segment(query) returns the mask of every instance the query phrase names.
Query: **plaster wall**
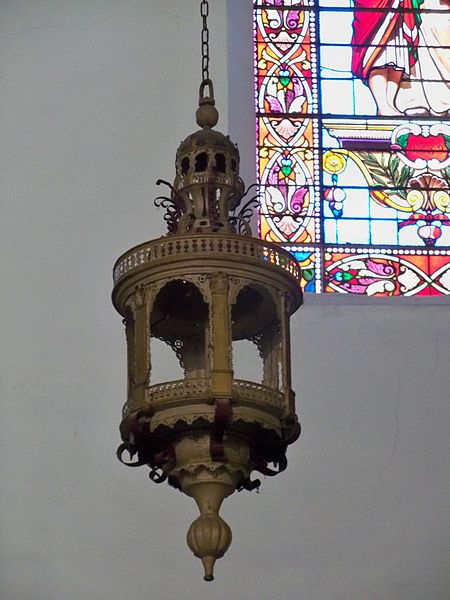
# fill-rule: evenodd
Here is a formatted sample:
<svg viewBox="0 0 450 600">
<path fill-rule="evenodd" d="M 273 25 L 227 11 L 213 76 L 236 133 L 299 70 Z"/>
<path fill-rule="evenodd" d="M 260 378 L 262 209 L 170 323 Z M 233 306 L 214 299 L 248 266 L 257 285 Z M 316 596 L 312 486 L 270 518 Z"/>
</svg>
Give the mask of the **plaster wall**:
<svg viewBox="0 0 450 600">
<path fill-rule="evenodd" d="M 298 444 L 290 450 L 288 472 L 263 483 L 260 494 L 241 493 L 225 501 L 223 512 L 235 535 L 227 556 L 218 562 L 214 584 L 202 582 L 200 565 L 185 546 L 185 531 L 197 512 L 191 500 L 166 487 L 150 483 L 143 469 L 127 470 L 115 460 L 121 404 L 125 401 L 125 343 L 121 323 L 110 302 L 112 262 L 125 248 L 163 233 L 162 215 L 153 208 L 157 177 L 172 179 L 175 147 L 193 128 L 200 73 L 198 3 L 193 0 L 3 0 L 0 4 L 0 33 L 1 305 L 1 476 L 0 599 L 7 600 L 117 600 L 196 598 L 200 600 L 448 600 L 448 563 L 449 349 L 450 313 L 448 303 L 412 302 L 340 303 L 335 299 L 309 298 L 293 320 L 294 385 L 304 432 Z M 247 184 L 254 178 L 250 19 L 251 3 L 243 0 L 211 0 L 212 72 L 222 127 L 239 143 Z"/>
</svg>

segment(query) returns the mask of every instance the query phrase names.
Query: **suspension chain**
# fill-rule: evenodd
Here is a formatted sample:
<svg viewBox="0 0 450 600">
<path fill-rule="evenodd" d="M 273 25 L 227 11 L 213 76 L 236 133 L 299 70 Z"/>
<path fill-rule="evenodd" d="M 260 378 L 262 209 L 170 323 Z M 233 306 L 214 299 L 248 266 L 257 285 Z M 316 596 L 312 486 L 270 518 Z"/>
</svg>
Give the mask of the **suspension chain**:
<svg viewBox="0 0 450 600">
<path fill-rule="evenodd" d="M 209 33 L 207 21 L 207 18 L 209 14 L 209 5 L 207 0 L 202 0 L 200 7 L 200 13 L 203 20 L 203 24 L 201 36 L 202 64 L 202 81 L 209 80 Z"/>
</svg>

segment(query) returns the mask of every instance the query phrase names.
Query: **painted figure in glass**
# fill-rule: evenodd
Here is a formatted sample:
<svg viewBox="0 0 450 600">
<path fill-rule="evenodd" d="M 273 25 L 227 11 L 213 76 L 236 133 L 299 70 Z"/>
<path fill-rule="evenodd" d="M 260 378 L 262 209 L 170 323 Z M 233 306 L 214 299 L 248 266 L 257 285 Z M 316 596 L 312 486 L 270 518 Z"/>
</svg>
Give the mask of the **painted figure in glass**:
<svg viewBox="0 0 450 600">
<path fill-rule="evenodd" d="M 352 71 L 355 76 L 363 80 L 369 87 L 376 102 L 378 115 L 391 116 L 402 114 L 411 115 L 427 115 L 446 116 L 450 111 L 450 0 L 354 0 L 355 13 L 353 23 L 352 54 Z"/>
</svg>

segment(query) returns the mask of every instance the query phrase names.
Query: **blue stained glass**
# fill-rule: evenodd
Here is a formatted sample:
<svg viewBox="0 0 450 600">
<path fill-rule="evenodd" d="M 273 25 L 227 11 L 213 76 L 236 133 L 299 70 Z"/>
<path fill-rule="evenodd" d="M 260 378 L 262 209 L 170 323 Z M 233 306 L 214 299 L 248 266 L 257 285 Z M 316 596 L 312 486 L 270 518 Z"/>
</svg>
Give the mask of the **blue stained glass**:
<svg viewBox="0 0 450 600">
<path fill-rule="evenodd" d="M 292 253 L 296 259 L 300 262 L 302 262 L 306 260 L 311 256 L 311 252 L 309 251 L 304 252 L 306 251 L 293 250 Z"/>
<path fill-rule="evenodd" d="M 312 280 L 308 282 L 304 286 L 304 291 L 308 293 L 312 293 L 316 292 L 316 284 L 315 280 Z"/>
</svg>

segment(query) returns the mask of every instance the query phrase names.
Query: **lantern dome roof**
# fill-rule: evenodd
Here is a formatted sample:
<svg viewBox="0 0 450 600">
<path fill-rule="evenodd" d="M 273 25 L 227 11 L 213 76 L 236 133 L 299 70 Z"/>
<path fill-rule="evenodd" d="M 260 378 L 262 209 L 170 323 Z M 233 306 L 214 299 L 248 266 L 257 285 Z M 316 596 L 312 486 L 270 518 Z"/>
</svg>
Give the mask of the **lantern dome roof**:
<svg viewBox="0 0 450 600">
<path fill-rule="evenodd" d="M 185 138 L 181 143 L 177 151 L 177 158 L 182 155 L 192 152 L 196 152 L 206 147 L 211 150 L 215 150 L 225 152 L 236 159 L 237 162 L 239 159 L 239 153 L 237 145 L 232 142 L 229 136 L 208 127 L 203 127 Z"/>
<path fill-rule="evenodd" d="M 212 81 L 206 78 L 200 86 L 199 106 L 196 113 L 196 120 L 200 129 L 186 137 L 177 149 L 175 165 L 176 174 L 169 203 L 170 207 L 166 219 L 170 233 L 229 232 L 236 232 L 237 217 L 234 212 L 244 195 L 244 184 L 239 175 L 239 152 L 237 147 L 228 136 L 211 128 L 217 124 L 219 116 L 215 106 Z"/>
</svg>

